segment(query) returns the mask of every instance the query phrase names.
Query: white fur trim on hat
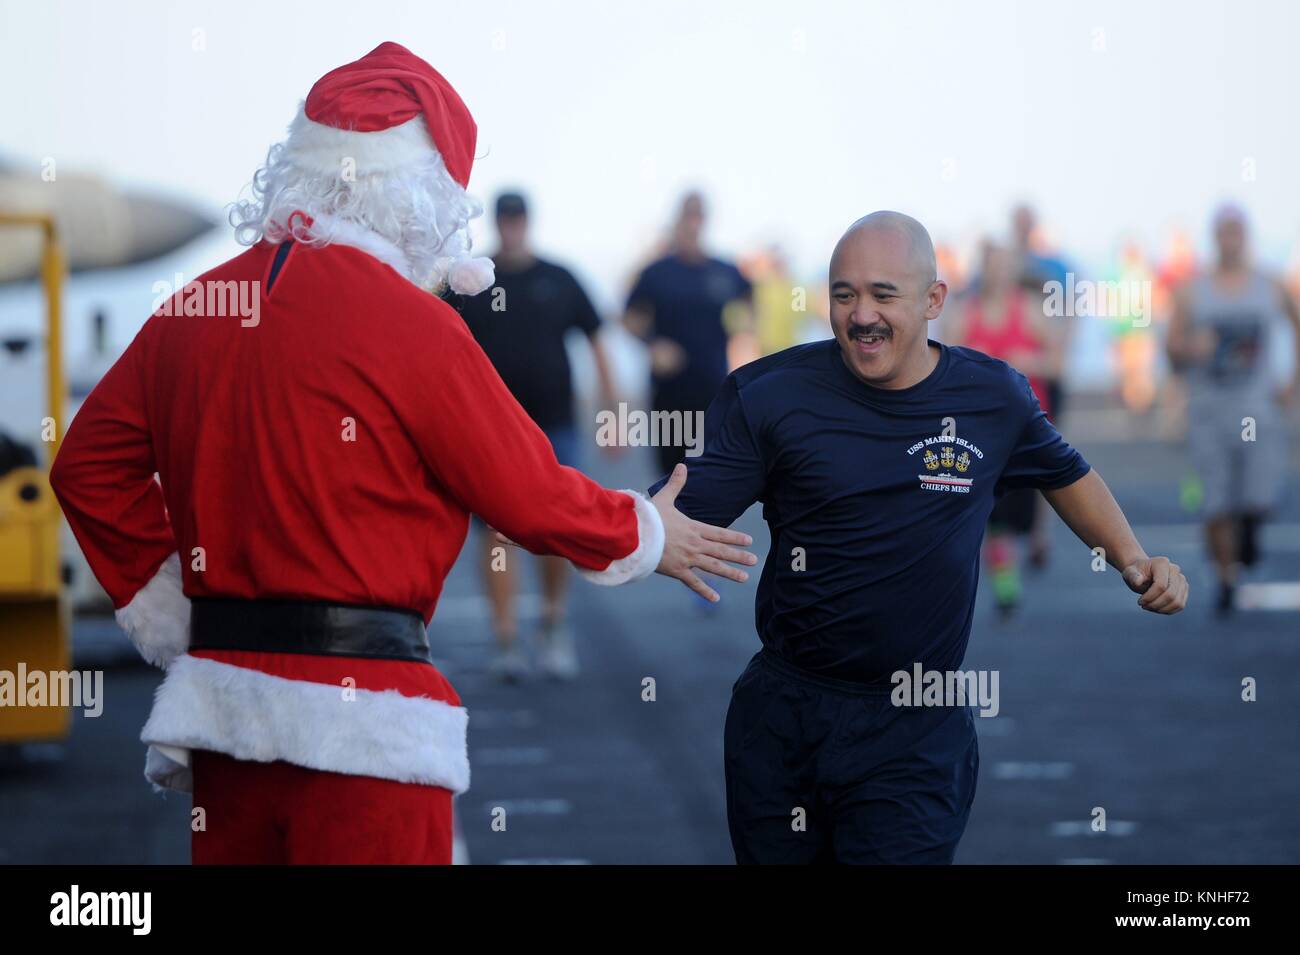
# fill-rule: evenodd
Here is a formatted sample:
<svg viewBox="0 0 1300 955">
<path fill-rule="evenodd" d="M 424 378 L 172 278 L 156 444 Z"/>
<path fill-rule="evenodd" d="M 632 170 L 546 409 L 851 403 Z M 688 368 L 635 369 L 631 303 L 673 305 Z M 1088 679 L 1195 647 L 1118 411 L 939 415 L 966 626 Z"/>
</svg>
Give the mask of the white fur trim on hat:
<svg viewBox="0 0 1300 955">
<path fill-rule="evenodd" d="M 266 762 L 281 760 L 306 768 L 444 787 L 457 794 L 468 790 L 467 709 L 443 701 L 405 695 L 394 690 L 372 691 L 284 678 L 248 668 L 184 654 L 170 665 L 140 739 L 150 746 L 146 759 L 146 777 L 158 788 L 193 791 L 190 750 L 201 749 L 224 753 L 240 760 Z"/>
<path fill-rule="evenodd" d="M 288 138 L 284 145 L 285 154 L 297 165 L 310 172 L 324 176 L 339 176 L 347 164 L 356 176 L 384 174 L 427 160 L 438 153 L 423 117 L 417 116 L 400 125 L 384 130 L 369 132 L 340 129 L 316 122 L 306 117 L 305 109 L 301 108 L 291 124 Z"/>
<path fill-rule="evenodd" d="M 179 555 L 174 553 L 166 559 L 150 581 L 134 595 L 132 599 L 115 613 L 116 621 L 148 663 L 165 668 L 179 655 L 188 651 L 190 635 L 190 600 L 183 594 Z"/>
<path fill-rule="evenodd" d="M 634 499 L 637 520 L 638 542 L 634 550 L 624 557 L 614 560 L 602 572 L 578 568 L 580 575 L 593 583 L 610 586 L 620 585 L 643 578 L 654 572 L 662 558 L 665 541 L 665 532 L 662 519 L 654 505 L 642 494 L 634 490 L 621 491 Z"/>
</svg>

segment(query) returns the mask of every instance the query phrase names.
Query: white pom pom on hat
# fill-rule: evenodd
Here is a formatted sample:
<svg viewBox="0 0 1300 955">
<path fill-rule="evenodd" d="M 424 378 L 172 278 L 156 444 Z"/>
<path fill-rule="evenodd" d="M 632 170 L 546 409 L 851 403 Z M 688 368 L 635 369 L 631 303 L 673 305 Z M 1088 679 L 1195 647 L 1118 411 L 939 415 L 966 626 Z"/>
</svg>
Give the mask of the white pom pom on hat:
<svg viewBox="0 0 1300 955">
<path fill-rule="evenodd" d="M 461 256 L 453 259 L 447 272 L 447 283 L 453 291 L 465 295 L 476 295 L 492 287 L 495 280 L 494 263 L 490 258 L 480 257 Z"/>
</svg>

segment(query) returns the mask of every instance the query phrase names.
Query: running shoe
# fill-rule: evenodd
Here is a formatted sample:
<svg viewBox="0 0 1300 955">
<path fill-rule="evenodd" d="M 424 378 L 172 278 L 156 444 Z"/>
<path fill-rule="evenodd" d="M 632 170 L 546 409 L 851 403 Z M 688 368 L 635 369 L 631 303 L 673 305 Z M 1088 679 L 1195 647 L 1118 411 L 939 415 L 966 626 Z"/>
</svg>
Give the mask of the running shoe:
<svg viewBox="0 0 1300 955">
<path fill-rule="evenodd" d="M 517 647 L 513 645 L 504 649 L 498 648 L 489 666 L 489 671 L 494 678 L 506 684 L 517 684 L 529 676 L 531 671 L 531 667 L 526 656 Z"/>
<path fill-rule="evenodd" d="M 542 672 L 553 679 L 562 680 L 573 680 L 579 673 L 579 665 L 572 633 L 565 624 L 555 624 L 548 627 L 544 627 L 540 635 L 539 662 Z"/>
</svg>

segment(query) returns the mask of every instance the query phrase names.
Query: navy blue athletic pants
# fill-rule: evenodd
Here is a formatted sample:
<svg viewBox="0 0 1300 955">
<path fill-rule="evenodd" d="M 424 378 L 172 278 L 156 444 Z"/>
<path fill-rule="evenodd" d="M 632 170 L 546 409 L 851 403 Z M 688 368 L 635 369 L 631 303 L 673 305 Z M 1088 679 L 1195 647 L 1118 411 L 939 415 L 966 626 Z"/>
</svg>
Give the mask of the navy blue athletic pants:
<svg viewBox="0 0 1300 955">
<path fill-rule="evenodd" d="M 890 701 L 891 686 L 873 687 L 827 678 L 798 669 L 766 649 L 757 653 L 734 685 L 724 735 L 728 821 L 738 864 L 881 863 L 951 864 L 973 802 L 980 760 L 971 707 L 897 707 Z"/>
</svg>

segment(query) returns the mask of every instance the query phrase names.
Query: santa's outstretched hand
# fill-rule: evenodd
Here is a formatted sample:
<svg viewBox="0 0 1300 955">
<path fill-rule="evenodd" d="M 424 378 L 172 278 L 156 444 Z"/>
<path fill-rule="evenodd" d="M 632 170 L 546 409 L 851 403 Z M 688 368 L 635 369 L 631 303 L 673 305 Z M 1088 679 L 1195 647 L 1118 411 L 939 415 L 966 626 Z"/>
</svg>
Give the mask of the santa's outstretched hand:
<svg viewBox="0 0 1300 955">
<path fill-rule="evenodd" d="M 753 544 L 750 535 L 690 519 L 676 508 L 675 499 L 686 483 L 687 469 L 684 464 L 678 464 L 663 487 L 649 500 L 660 515 L 664 529 L 665 541 L 661 559 L 656 569 L 657 573 L 677 579 L 704 598 L 716 603 L 720 596 L 694 573 L 697 568 L 738 582 L 747 581 L 748 573 L 727 563 L 751 566 L 757 563 L 757 556 L 740 548 Z M 506 545 L 519 546 L 515 541 L 497 531 L 496 540 Z"/>
<path fill-rule="evenodd" d="M 680 463 L 675 467 L 668 480 L 651 501 L 661 516 L 666 536 L 662 557 L 655 572 L 678 579 L 693 591 L 715 603 L 720 596 L 693 572 L 698 569 L 739 582 L 747 581 L 748 573 L 729 564 L 752 565 L 758 561 L 755 555 L 738 548 L 752 544 L 752 538 L 746 534 L 692 520 L 676 509 L 675 500 L 687 481 L 687 467 Z"/>
</svg>

